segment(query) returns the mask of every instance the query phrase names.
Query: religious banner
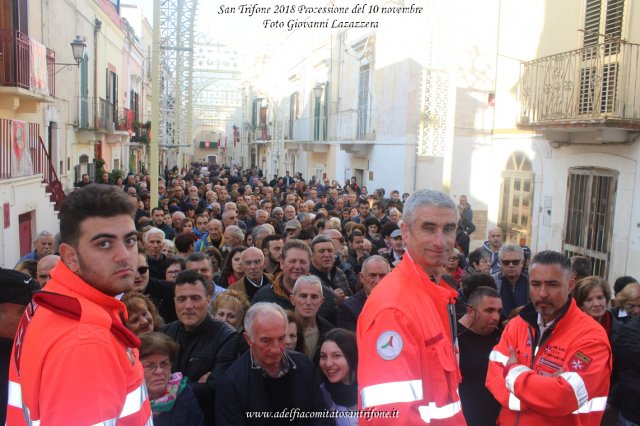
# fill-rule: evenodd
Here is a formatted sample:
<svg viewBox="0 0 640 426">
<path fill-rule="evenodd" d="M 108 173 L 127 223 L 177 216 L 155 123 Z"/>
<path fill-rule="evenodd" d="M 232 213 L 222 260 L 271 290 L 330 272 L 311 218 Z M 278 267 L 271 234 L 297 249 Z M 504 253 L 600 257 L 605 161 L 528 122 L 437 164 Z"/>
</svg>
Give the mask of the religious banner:
<svg viewBox="0 0 640 426">
<path fill-rule="evenodd" d="M 48 82 L 48 72 L 47 65 L 46 46 L 32 39 L 31 38 L 30 55 L 30 89 L 33 91 L 42 95 L 49 95 Z"/>
<path fill-rule="evenodd" d="M 26 126 L 26 122 L 17 120 L 12 120 L 12 136 L 14 152 L 18 160 L 21 160 L 25 149 L 27 141 Z"/>
</svg>

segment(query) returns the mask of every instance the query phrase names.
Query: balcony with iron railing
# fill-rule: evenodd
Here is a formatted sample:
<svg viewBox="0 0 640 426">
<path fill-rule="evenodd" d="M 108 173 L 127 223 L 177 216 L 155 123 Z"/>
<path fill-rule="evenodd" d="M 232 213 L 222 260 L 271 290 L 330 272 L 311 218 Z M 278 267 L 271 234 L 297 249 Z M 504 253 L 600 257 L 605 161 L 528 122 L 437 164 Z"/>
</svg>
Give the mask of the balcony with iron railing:
<svg viewBox="0 0 640 426">
<path fill-rule="evenodd" d="M 292 127 L 293 133 L 291 134 L 289 139 L 293 141 L 306 142 L 319 142 L 326 141 L 349 142 L 366 141 L 371 140 L 371 136 L 366 130 L 367 126 L 363 118 L 363 114 L 359 114 L 357 109 L 351 109 L 342 111 L 330 112 L 328 117 L 324 116 L 304 117 L 294 120 Z M 290 131 L 291 127 L 287 127 L 287 135 Z M 288 126 L 292 123 L 287 122 L 286 125 Z"/>
<path fill-rule="evenodd" d="M 522 64 L 519 85 L 520 112 L 517 124 L 519 128 L 530 130 L 565 130 L 591 128 L 626 129 L 640 129 L 640 84 L 637 80 L 640 76 L 640 45 L 619 41 L 612 41 L 541 58 Z"/>
<path fill-rule="evenodd" d="M 0 94 L 6 95 L 4 101 L 8 101 L 8 95 L 17 97 L 19 107 L 32 111 L 36 108 L 35 104 L 42 102 L 51 102 L 50 97 L 55 96 L 55 53 L 27 35 L 15 30 L 5 29 L 0 29 Z M 15 107 L 15 101 L 10 101 L 10 107 Z"/>
<path fill-rule="evenodd" d="M 0 180 L 11 179 L 42 174 L 42 181 L 46 186 L 46 190 L 50 197 L 50 201 L 55 204 L 55 209 L 58 211 L 65 195 L 62 184 L 58 177 L 50 155 L 39 133 L 39 125 L 30 123 L 22 127 L 19 132 L 12 132 L 13 137 L 0 138 Z M 3 135 L 9 134 L 8 130 L 12 128 L 12 120 L 0 119 L 0 130 Z M 15 138 L 17 133 L 21 135 L 17 141 Z"/>
<path fill-rule="evenodd" d="M 114 116 L 114 111 L 113 104 L 101 98 L 82 97 L 78 98 L 79 106 L 79 113 L 77 121 L 78 127 L 81 130 L 90 130 L 107 132 L 111 132 L 115 129 Z M 131 124 L 131 128 L 133 128 L 133 121 Z"/>
<path fill-rule="evenodd" d="M 120 131 L 126 131 L 134 134 L 134 111 L 126 108 L 118 108 L 118 116 L 117 120 L 115 124 L 115 130 Z"/>
</svg>

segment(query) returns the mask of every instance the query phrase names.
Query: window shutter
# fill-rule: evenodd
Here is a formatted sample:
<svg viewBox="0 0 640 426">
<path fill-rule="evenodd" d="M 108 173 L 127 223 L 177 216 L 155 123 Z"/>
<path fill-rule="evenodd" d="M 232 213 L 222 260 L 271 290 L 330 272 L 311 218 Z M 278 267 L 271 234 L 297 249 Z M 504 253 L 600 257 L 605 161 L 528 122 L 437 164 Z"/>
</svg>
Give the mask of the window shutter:
<svg viewBox="0 0 640 426">
<path fill-rule="evenodd" d="M 624 0 L 607 0 L 607 11 L 605 21 L 605 29 L 604 33 L 608 36 L 620 38 L 622 34 L 623 13 L 624 7 Z"/>
<path fill-rule="evenodd" d="M 29 33 L 28 28 L 28 0 L 17 0 L 16 15 L 16 30 L 26 35 L 30 34 Z"/>
<path fill-rule="evenodd" d="M 598 34 L 600 25 L 601 4 L 601 0 L 586 0 L 585 21 L 584 27 L 585 31 L 583 40 L 584 46 L 588 46 L 598 44 L 599 38 Z"/>
</svg>

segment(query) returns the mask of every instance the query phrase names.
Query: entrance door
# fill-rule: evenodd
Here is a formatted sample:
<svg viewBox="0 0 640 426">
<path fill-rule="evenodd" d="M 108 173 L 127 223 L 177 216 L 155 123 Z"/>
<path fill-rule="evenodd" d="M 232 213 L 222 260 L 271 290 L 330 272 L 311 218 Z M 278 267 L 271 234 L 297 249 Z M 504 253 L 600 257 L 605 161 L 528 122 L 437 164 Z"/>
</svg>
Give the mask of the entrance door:
<svg viewBox="0 0 640 426">
<path fill-rule="evenodd" d="M 19 227 L 19 233 L 20 253 L 20 257 L 25 255 L 32 251 L 32 229 L 31 225 L 32 221 L 32 212 L 22 214 L 18 216 Z"/>
<path fill-rule="evenodd" d="M 569 256 L 579 255 L 591 258 L 592 274 L 607 279 L 611 246 L 615 200 L 618 173 L 612 170 L 586 167 L 576 167 L 569 170 L 565 228 L 563 246 L 565 254 Z"/>
</svg>

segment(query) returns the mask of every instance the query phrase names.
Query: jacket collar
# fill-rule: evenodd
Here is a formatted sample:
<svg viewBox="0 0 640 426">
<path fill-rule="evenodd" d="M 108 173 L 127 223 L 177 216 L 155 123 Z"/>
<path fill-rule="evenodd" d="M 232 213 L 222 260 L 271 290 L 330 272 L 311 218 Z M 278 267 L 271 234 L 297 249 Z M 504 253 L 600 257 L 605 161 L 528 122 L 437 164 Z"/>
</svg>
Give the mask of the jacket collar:
<svg viewBox="0 0 640 426">
<path fill-rule="evenodd" d="M 538 313 L 534 307 L 533 303 L 528 303 L 522 310 L 519 315 L 522 319 L 534 328 L 534 329 L 539 330 L 538 323 Z M 570 294 L 567 301 L 561 310 L 559 314 L 554 320 L 550 327 L 548 327 L 548 330 L 553 330 L 557 325 L 564 317 L 567 313 L 571 307 L 573 303 L 573 299 Z"/>
<path fill-rule="evenodd" d="M 66 289 L 71 295 L 76 294 L 81 296 L 99 305 L 108 310 L 112 310 L 118 312 L 122 311 L 126 320 L 127 316 L 124 304 L 114 297 L 106 294 L 100 291 L 86 282 L 68 268 L 61 260 L 51 271 L 51 278 L 58 285 Z"/>
</svg>

